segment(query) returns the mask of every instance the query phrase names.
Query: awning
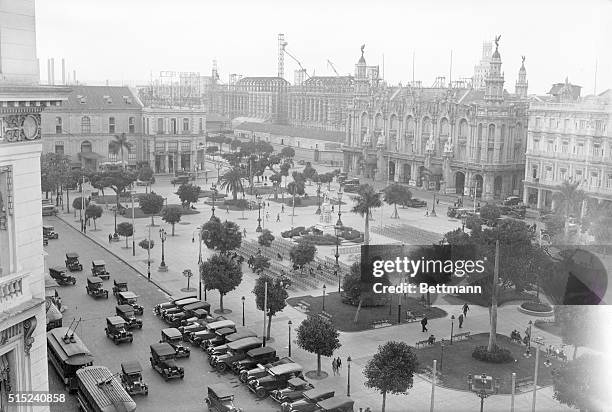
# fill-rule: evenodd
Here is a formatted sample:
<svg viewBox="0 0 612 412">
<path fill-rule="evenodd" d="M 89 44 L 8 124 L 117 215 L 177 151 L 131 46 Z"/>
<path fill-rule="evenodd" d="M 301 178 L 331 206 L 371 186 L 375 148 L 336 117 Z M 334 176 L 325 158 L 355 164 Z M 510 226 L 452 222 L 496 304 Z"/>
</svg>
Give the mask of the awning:
<svg viewBox="0 0 612 412">
<path fill-rule="evenodd" d="M 105 157 L 95 152 L 79 152 L 78 155 L 80 159 L 93 160 L 97 160 Z"/>
</svg>

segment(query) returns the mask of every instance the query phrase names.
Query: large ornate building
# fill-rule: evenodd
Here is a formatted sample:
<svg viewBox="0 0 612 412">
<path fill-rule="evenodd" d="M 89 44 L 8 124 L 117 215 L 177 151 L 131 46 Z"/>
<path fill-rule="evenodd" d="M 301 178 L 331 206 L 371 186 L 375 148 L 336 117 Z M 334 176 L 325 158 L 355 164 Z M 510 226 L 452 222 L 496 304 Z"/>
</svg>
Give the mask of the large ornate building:
<svg viewBox="0 0 612 412">
<path fill-rule="evenodd" d="M 497 40 L 485 81 L 484 91 L 471 88 L 443 87 L 430 88 L 414 87 L 387 87 L 382 84 L 365 87 L 368 83 L 363 56 L 357 64 L 355 80 L 357 92 L 349 108 L 344 146 L 344 171 L 382 181 L 386 180 L 406 183 L 448 193 L 471 194 L 486 200 L 519 193 L 524 172 L 524 158 L 527 129 L 526 73 L 523 65 L 514 95 L 504 91 L 504 77 L 501 71 L 501 58 Z"/>
</svg>

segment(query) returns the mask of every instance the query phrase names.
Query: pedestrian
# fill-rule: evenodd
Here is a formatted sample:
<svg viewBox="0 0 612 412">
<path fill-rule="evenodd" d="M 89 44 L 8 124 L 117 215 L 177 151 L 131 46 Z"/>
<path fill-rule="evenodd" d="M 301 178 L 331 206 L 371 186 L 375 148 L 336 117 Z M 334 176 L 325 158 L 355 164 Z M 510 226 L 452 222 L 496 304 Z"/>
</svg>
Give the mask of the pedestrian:
<svg viewBox="0 0 612 412">
<path fill-rule="evenodd" d="M 243 230 L 243 237 L 246 237 L 247 235 L 247 231 L 245 227 Z"/>
<path fill-rule="evenodd" d="M 109 244 L 112 242 L 112 236 L 110 233 L 108 236 Z"/>
<path fill-rule="evenodd" d="M 230 207 L 226 206 L 226 214 L 229 214 L 229 208 Z"/>
<path fill-rule="evenodd" d="M 465 303 L 462 308 L 463 314 L 466 319 L 467 316 L 467 312 L 469 311 L 469 307 L 467 303 Z"/>
<path fill-rule="evenodd" d="M 332 207 L 331 210 L 333 214 L 334 212 L 334 206 L 332 203 Z"/>
<path fill-rule="evenodd" d="M 268 212 L 266 212 L 266 221 L 269 221 L 270 215 L 270 213 Z"/>
<path fill-rule="evenodd" d="M 430 211 L 426 210 L 426 214 L 425 215 L 426 217 L 429 216 L 429 212 Z"/>
<path fill-rule="evenodd" d="M 341 367 L 342 362 L 340 357 L 337 358 L 337 364 L 339 370 Z"/>
<path fill-rule="evenodd" d="M 276 221 L 279 222 L 280 222 L 280 212 L 279 214 L 278 212 Z"/>
<path fill-rule="evenodd" d="M 439 203 L 439 199 L 437 199 L 436 202 L 437 206 Z"/>
<path fill-rule="evenodd" d="M 335 376 L 337 373 L 337 362 L 335 358 L 332 361 L 332 367 L 333 375 Z"/>
<path fill-rule="evenodd" d="M 458 318 L 459 324 L 459 328 L 462 328 L 463 323 L 464 319 L 464 315 L 462 314 L 460 314 Z"/>
<path fill-rule="evenodd" d="M 428 330 L 426 326 L 428 322 L 427 318 L 425 315 L 421 321 L 422 328 L 422 332 L 427 332 Z"/>
<path fill-rule="evenodd" d="M 285 211 L 284 204 L 282 204 L 281 207 L 281 213 L 284 213 Z"/>
</svg>

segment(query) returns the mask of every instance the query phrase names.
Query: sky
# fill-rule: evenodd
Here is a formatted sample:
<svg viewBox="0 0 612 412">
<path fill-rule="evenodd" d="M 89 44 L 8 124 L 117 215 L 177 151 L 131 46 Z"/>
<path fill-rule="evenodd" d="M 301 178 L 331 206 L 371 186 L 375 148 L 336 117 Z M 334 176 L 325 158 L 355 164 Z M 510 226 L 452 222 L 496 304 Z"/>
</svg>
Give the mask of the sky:
<svg viewBox="0 0 612 412">
<path fill-rule="evenodd" d="M 335 75 L 326 60 L 331 61 L 341 75 L 353 73 L 363 43 L 368 65 L 384 65 L 384 78 L 392 85 L 421 79 L 423 86 L 431 86 L 437 76 L 470 77 L 482 54 L 482 42 L 501 34 L 500 49 L 507 90 L 513 91 L 521 61 L 524 54 L 530 93 L 545 94 L 553 83 L 563 82 L 567 76 L 571 83 L 583 86 L 583 95 L 593 93 L 597 71 L 597 93 L 612 87 L 612 0 L 466 0 L 462 1 L 442 0 L 419 1 L 409 0 L 311 0 L 305 1 L 277 0 L 36 0 L 37 50 L 41 65 L 41 81 L 46 82 L 46 58 L 55 57 L 57 82 L 60 60 L 64 57 L 69 71 L 76 70 L 78 81 L 142 84 L 163 70 L 193 72 L 210 75 L 213 60 L 217 59 L 221 81 L 227 82 L 230 73 L 252 76 L 275 76 L 277 72 L 277 35 L 284 32 L 288 52 L 299 59 L 310 75 Z M 289 56 L 285 56 L 285 78 L 291 82 L 297 65 Z"/>
</svg>

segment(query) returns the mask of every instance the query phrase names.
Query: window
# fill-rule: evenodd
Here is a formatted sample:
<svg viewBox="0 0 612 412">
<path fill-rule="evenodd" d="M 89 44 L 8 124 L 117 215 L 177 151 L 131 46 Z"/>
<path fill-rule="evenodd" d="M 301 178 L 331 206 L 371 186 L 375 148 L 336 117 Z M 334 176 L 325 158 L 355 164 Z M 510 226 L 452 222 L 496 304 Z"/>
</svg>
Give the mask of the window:
<svg viewBox="0 0 612 412">
<path fill-rule="evenodd" d="M 164 132 L 164 119 L 162 118 L 158 118 L 157 121 L 157 134 L 163 134 Z"/>
<path fill-rule="evenodd" d="M 612 174 L 608 173 L 610 174 L 607 174 L 606 185 L 607 188 L 612 189 Z"/>
<path fill-rule="evenodd" d="M 63 155 L 64 153 L 64 144 L 62 141 L 58 141 L 56 142 L 55 143 L 55 148 L 54 152 L 59 155 Z"/>
<path fill-rule="evenodd" d="M 569 151 L 569 141 L 565 140 L 561 142 L 561 152 L 564 153 L 568 153 Z"/>
<path fill-rule="evenodd" d="M 136 141 L 132 141 L 134 140 L 130 141 L 129 140 L 130 147 L 129 145 L 128 154 L 128 160 L 132 160 L 132 161 L 136 160 L 136 155 L 137 145 Z"/>
<path fill-rule="evenodd" d="M 552 170 L 552 166 L 546 166 L 545 168 L 545 172 L 544 179 L 547 180 L 552 180 L 553 175 Z"/>
<path fill-rule="evenodd" d="M 568 180 L 568 176 L 567 169 L 565 168 L 560 168 L 559 171 L 559 178 L 561 181 L 565 181 Z"/>
<path fill-rule="evenodd" d="M 0 249 L 0 276 L 11 273 L 15 262 L 12 258 L 14 247 L 12 243 L 13 231 L 13 198 L 12 175 L 12 169 L 10 167 L 0 167 L 0 193 L 2 200 L 0 207 L 0 244 L 4 245 Z"/>
<path fill-rule="evenodd" d="M 114 134 L 115 132 L 115 118 L 113 117 L 109 117 L 108 124 L 108 129 L 110 134 Z"/>
<path fill-rule="evenodd" d="M 110 161 L 117 161 L 118 157 L 118 153 L 110 151 L 109 151 L 108 157 Z M 110 150 L 110 148 L 108 149 Z"/>
<path fill-rule="evenodd" d="M 569 119 L 564 119 L 564 128 L 565 130 L 569 129 Z"/>
<path fill-rule="evenodd" d="M 135 133 L 135 118 L 133 117 L 129 117 L 128 122 L 128 132 L 132 134 Z"/>
<path fill-rule="evenodd" d="M 575 169 L 575 180 L 580 183 L 582 182 L 583 178 L 583 174 L 581 169 L 577 169 L 576 171 Z"/>
<path fill-rule="evenodd" d="M 580 142 L 576 145 L 575 151 L 577 155 L 583 155 L 584 153 L 584 143 Z"/>
<path fill-rule="evenodd" d="M 189 152 L 191 149 L 191 143 L 188 141 L 182 141 L 181 144 L 181 151 L 184 152 Z"/>
<path fill-rule="evenodd" d="M 592 173 L 591 171 L 590 181 L 590 185 L 594 187 L 598 187 L 599 185 L 599 177 L 598 172 L 594 171 Z"/>
<path fill-rule="evenodd" d="M 542 127 L 542 121 L 540 117 L 536 117 L 535 122 L 535 127 L 538 129 Z"/>
<path fill-rule="evenodd" d="M 56 117 L 56 123 L 55 127 L 56 131 L 56 134 L 62 134 L 63 130 L 63 122 L 61 117 Z"/>
<path fill-rule="evenodd" d="M 150 133 L 150 119 L 148 118 L 146 118 L 145 125 L 145 132 L 148 136 Z"/>
<path fill-rule="evenodd" d="M 536 165 L 532 165 L 532 178 L 537 179 L 538 177 L 538 166 Z"/>
<path fill-rule="evenodd" d="M 85 134 L 86 133 L 91 133 L 91 121 L 90 117 L 86 116 L 83 116 L 81 119 L 81 133 Z"/>
<path fill-rule="evenodd" d="M 177 152 L 178 150 L 178 142 L 174 141 L 172 142 L 168 142 L 168 151 L 171 152 Z"/>
<path fill-rule="evenodd" d="M 539 145 L 540 139 L 538 138 L 533 138 L 532 145 L 532 150 L 535 152 L 539 151 Z"/>
<path fill-rule="evenodd" d="M 586 120 L 580 120 L 579 125 L 581 126 L 579 126 L 581 130 L 585 129 L 587 125 L 587 124 Z"/>
<path fill-rule="evenodd" d="M 203 131 L 203 119 L 201 118 L 199 118 L 199 132 L 202 133 Z"/>
<path fill-rule="evenodd" d="M 183 121 L 183 134 L 187 134 L 189 131 L 189 120 L 188 118 L 184 118 Z"/>
<path fill-rule="evenodd" d="M 92 146 L 91 142 L 87 141 L 85 141 L 81 143 L 81 152 L 84 153 L 88 153 L 92 152 Z"/>
<path fill-rule="evenodd" d="M 165 142 L 155 142 L 155 152 L 159 153 L 160 152 L 165 152 Z"/>
<path fill-rule="evenodd" d="M 600 143 L 594 143 L 593 146 L 593 156 L 598 157 L 602 156 L 603 154 L 602 150 L 601 145 Z"/>
<path fill-rule="evenodd" d="M 547 149 L 546 149 L 548 153 L 553 153 L 554 151 L 554 141 L 549 139 L 548 141 L 547 139 Z"/>
<path fill-rule="evenodd" d="M 170 130 L 171 134 L 177 134 L 177 120 L 173 118 L 173 119 L 170 120 Z"/>
</svg>

